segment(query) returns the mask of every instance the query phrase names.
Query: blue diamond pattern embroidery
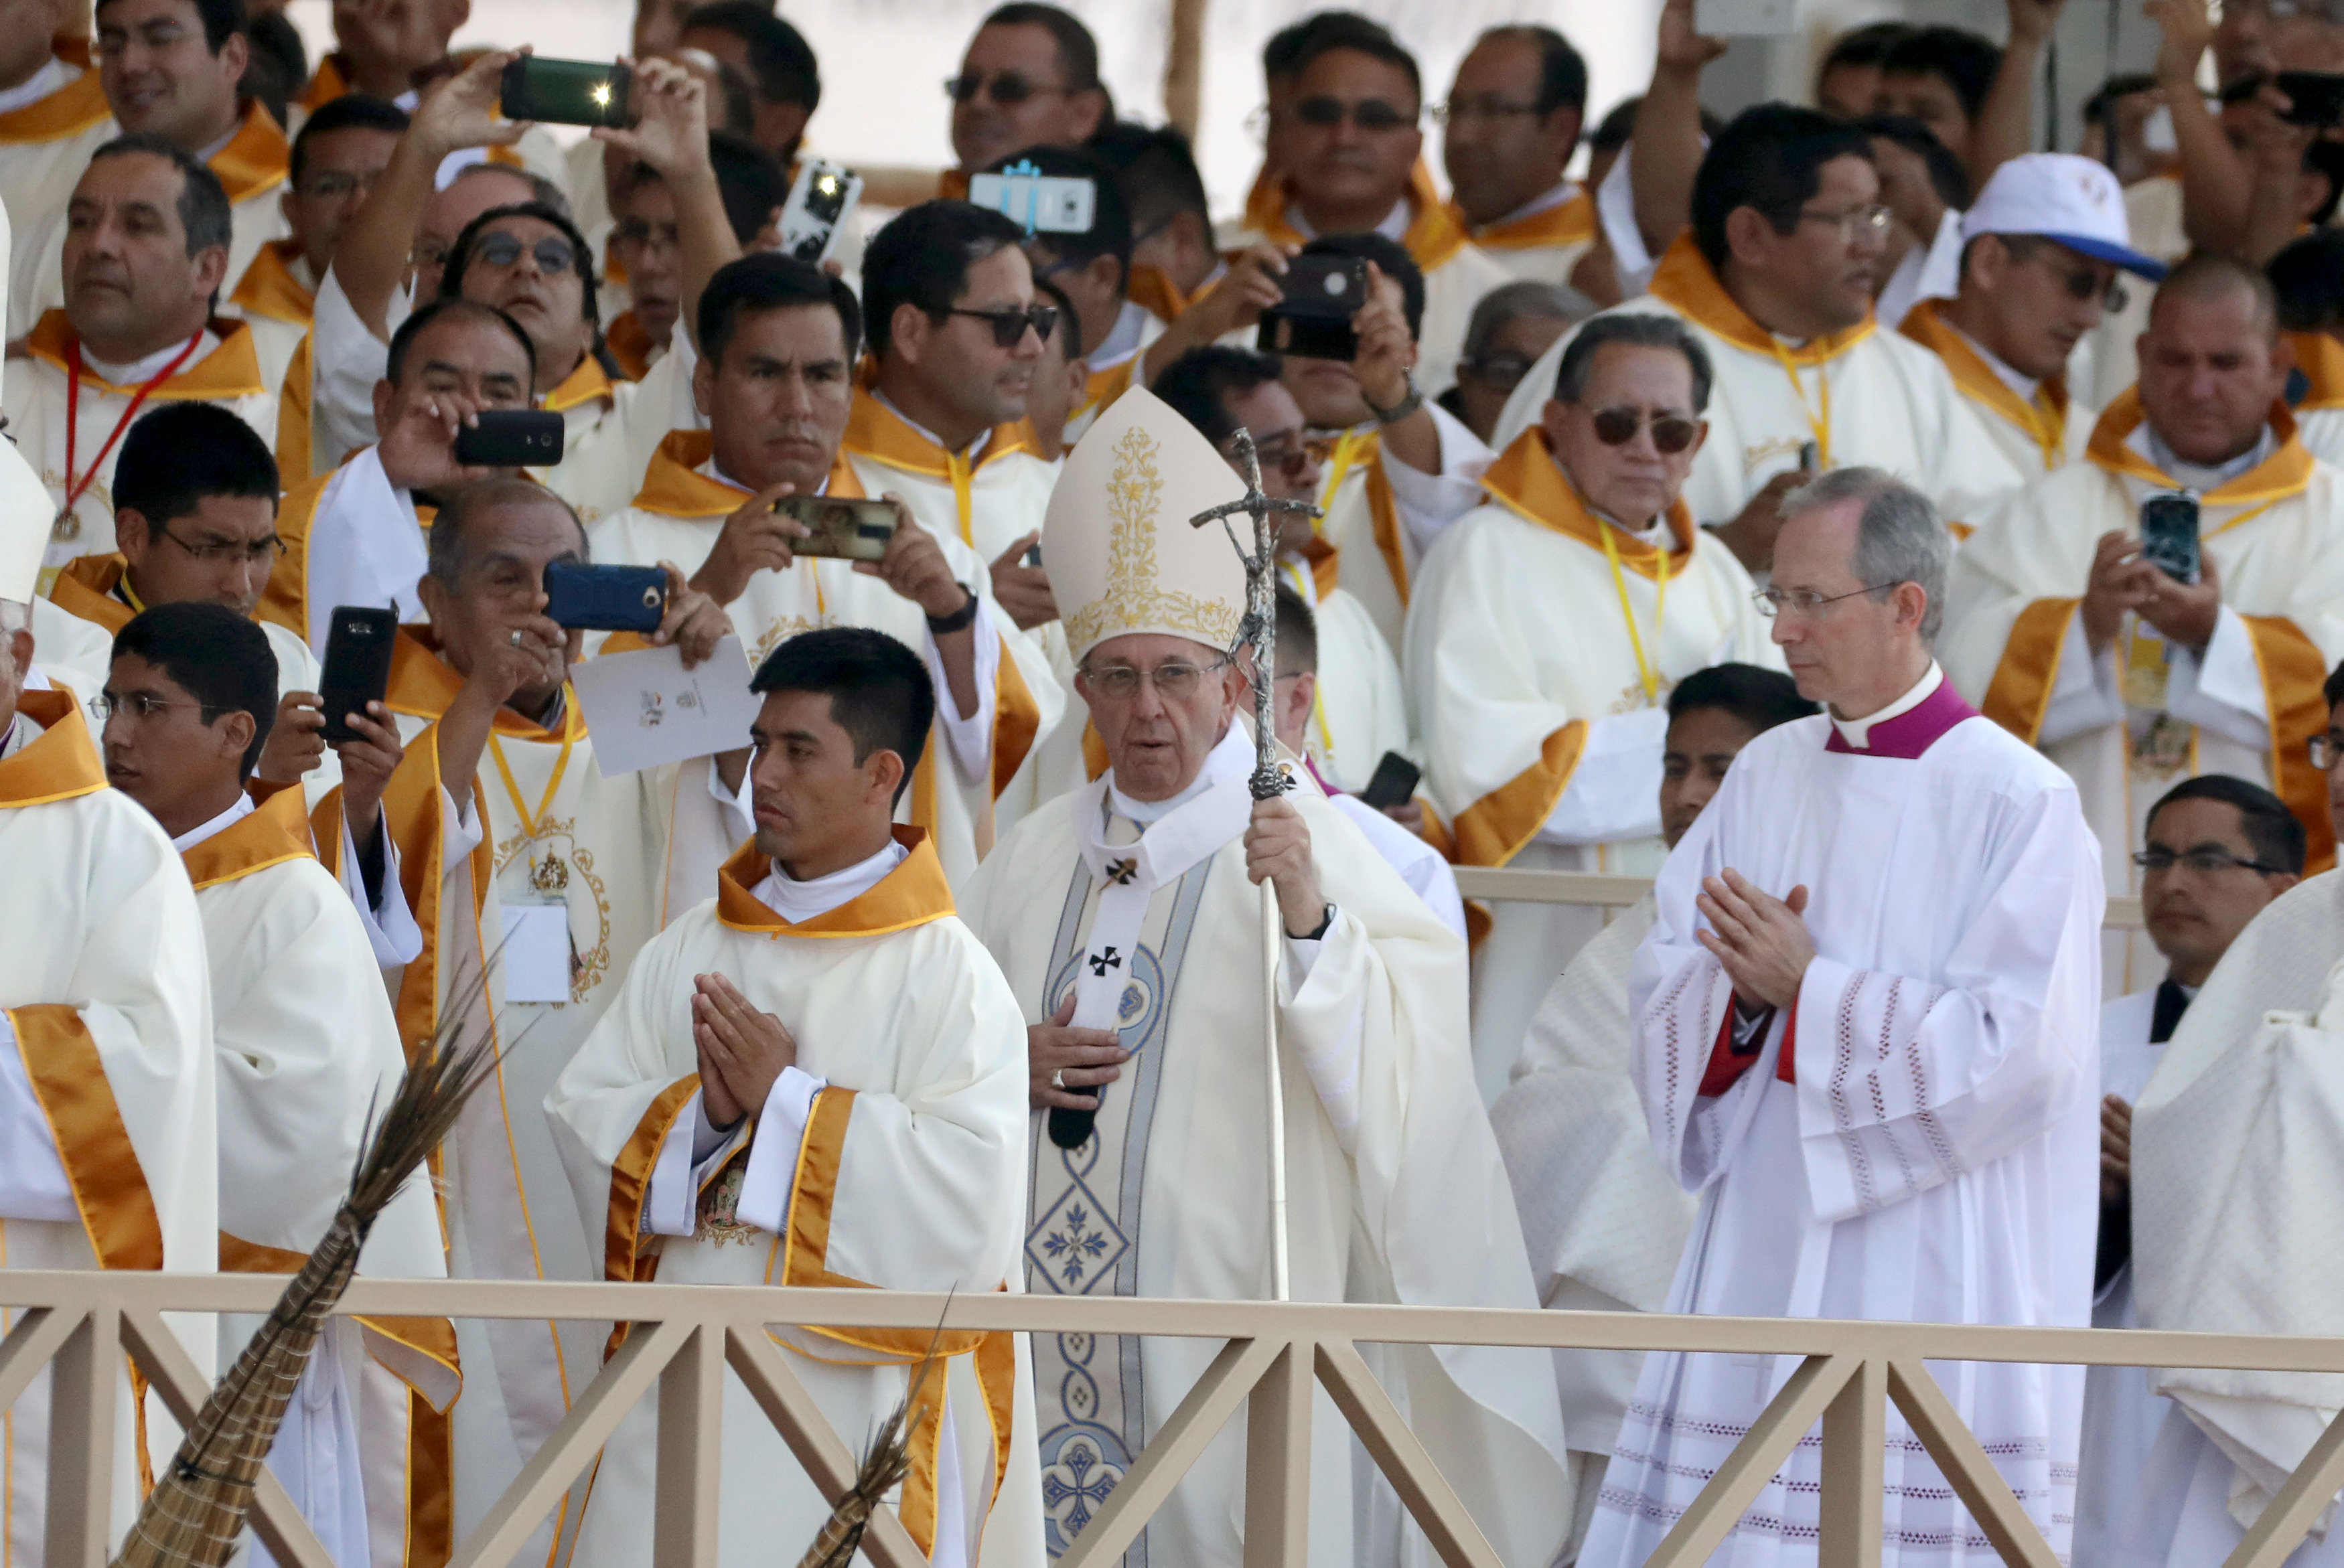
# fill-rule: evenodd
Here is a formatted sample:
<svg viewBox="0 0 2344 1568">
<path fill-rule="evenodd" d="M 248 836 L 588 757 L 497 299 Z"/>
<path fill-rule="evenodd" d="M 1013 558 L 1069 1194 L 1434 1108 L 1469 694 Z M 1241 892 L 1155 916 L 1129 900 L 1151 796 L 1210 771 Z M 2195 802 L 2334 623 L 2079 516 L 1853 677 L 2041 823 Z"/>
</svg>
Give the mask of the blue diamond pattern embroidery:
<svg viewBox="0 0 2344 1568">
<path fill-rule="evenodd" d="M 1029 1236 L 1028 1251 L 1037 1268 L 1050 1277 L 1056 1287 L 1066 1293 L 1082 1293 L 1100 1277 L 1111 1271 L 1129 1246 L 1124 1236 L 1097 1214 L 1096 1203 L 1079 1184 L 1064 1194 L 1059 1203 L 1037 1223 Z"/>
</svg>

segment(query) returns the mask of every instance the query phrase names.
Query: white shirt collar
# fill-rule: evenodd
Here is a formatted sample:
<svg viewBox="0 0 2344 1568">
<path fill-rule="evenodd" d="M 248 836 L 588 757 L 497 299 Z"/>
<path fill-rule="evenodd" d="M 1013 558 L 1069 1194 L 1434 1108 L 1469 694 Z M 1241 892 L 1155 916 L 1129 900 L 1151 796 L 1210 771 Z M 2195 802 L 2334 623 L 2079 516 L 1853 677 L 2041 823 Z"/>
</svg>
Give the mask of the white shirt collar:
<svg viewBox="0 0 2344 1568">
<path fill-rule="evenodd" d="M 1189 785 L 1173 797 L 1155 801 L 1137 801 L 1125 795 L 1116 786 L 1112 769 L 1106 774 L 1107 798 L 1112 811 L 1145 828 L 1167 814 L 1198 798 L 1231 774 L 1251 773 L 1256 759 L 1256 747 L 1247 726 L 1232 719 L 1226 733 L 1214 748 Z"/>
<path fill-rule="evenodd" d="M 234 803 L 223 812 L 173 839 L 174 850 L 183 853 L 232 826 L 257 809 L 248 793 L 239 791 Z"/>
<path fill-rule="evenodd" d="M 1878 711 L 1858 719 L 1843 719 L 1835 714 L 1831 715 L 1831 721 L 1849 746 L 1859 750 L 1869 750 L 1868 736 L 1874 726 L 1900 716 L 1916 707 L 1935 692 L 1945 678 L 1940 668 L 1933 658 L 1925 674 L 1901 697 Z"/>
<path fill-rule="evenodd" d="M 2127 437 L 2127 444 L 2186 488 L 2205 493 L 2267 461 L 2278 443 L 2267 422 L 2254 445 L 2246 452 L 2218 466 L 2204 466 L 2188 463 L 2176 456 L 2145 420 Z"/>
<path fill-rule="evenodd" d="M 757 487 L 750 486 L 733 477 L 722 470 L 712 456 L 695 470 L 704 477 L 753 496 Z M 827 495 L 828 476 L 827 471 L 822 483 L 813 493 L 818 496 Z"/>
<path fill-rule="evenodd" d="M 1120 308 L 1116 324 L 1096 349 L 1086 357 L 1086 366 L 1094 372 L 1109 368 L 1137 352 L 1149 313 L 1144 307 L 1127 299 Z"/>
<path fill-rule="evenodd" d="M 116 386 L 136 386 L 150 379 L 163 370 L 186 347 L 185 339 L 177 341 L 131 364 L 116 364 L 101 360 L 84 349 L 83 363 L 86 368 Z M 216 347 L 217 341 L 207 328 L 197 336 L 201 339 L 209 339 Z M 198 353 L 190 358 L 190 363 L 201 358 L 207 350 L 199 347 Z"/>
<path fill-rule="evenodd" d="M 874 387 L 871 392 L 874 397 L 929 443 L 942 449 L 946 449 L 941 437 L 912 419 L 883 391 Z M 990 429 L 978 436 L 963 455 L 968 460 L 973 463 L 989 442 Z"/>
<path fill-rule="evenodd" d="M 1984 345 L 1941 317 L 1940 319 L 1955 337 L 1982 360 L 2006 387 L 2024 402 L 2032 404 L 2040 388 L 2040 381 L 2025 375 L 2001 359 Z"/>
<path fill-rule="evenodd" d="M 1558 207 L 1575 198 L 1581 191 L 1578 183 L 1566 177 L 1540 196 L 1482 228 L 1494 228 L 1530 217 Z"/>
<path fill-rule="evenodd" d="M 1372 231 L 1398 243 L 1405 235 L 1414 216 L 1409 197 L 1403 196 L 1383 220 Z M 1289 201 L 1285 215 L 1288 225 L 1306 240 L 1314 239 L 1318 236 L 1303 214 L 1298 203 Z"/>
<path fill-rule="evenodd" d="M 13 112 L 35 103 L 68 85 L 79 75 L 78 70 L 69 75 L 64 62 L 52 55 L 29 78 L 14 87 L 0 90 L 0 113 Z"/>
<path fill-rule="evenodd" d="M 769 863 L 769 873 L 753 891 L 759 901 L 792 924 L 802 924 L 844 905 L 874 887 L 907 858 L 908 850 L 891 837 L 886 845 L 873 856 L 824 876 L 802 881 L 786 877 L 777 863 Z"/>
</svg>

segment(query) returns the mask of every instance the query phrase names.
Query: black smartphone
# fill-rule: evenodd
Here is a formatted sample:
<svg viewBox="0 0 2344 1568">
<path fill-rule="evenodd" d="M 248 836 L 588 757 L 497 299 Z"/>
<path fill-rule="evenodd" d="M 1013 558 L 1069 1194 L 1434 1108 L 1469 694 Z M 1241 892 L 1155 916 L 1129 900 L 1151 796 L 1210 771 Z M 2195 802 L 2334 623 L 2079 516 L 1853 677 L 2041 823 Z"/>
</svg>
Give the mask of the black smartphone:
<svg viewBox="0 0 2344 1568">
<path fill-rule="evenodd" d="M 1368 783 L 1357 797 L 1363 803 L 1379 811 L 1405 804 L 1412 798 L 1421 776 L 1421 769 L 1406 757 L 1395 751 L 1386 751 Z"/>
<path fill-rule="evenodd" d="M 2179 494 L 2149 496 L 2142 504 L 2139 519 L 2143 558 L 2179 583 L 2195 584 L 2200 577 L 2199 506 L 2197 495 L 2186 491 Z"/>
<path fill-rule="evenodd" d="M 382 702 L 387 693 L 398 620 L 393 609 L 340 606 L 330 611 L 319 692 L 325 722 L 321 736 L 329 744 L 361 739 L 345 721 L 349 713 L 366 714 L 369 703 Z"/>
<path fill-rule="evenodd" d="M 2344 124 L 2344 74 L 2307 71 L 2281 71 L 2275 77 L 2276 85 L 2289 99 L 2290 106 L 2284 117 L 2288 123 L 2305 126 L 2328 127 Z"/>
<path fill-rule="evenodd" d="M 1349 362 L 1356 357 L 1359 339 L 1350 324 L 1352 316 L 1368 302 L 1367 263 L 1347 257 L 1306 256 L 1292 258 L 1280 283 L 1282 301 L 1264 313 L 1258 330 L 1257 347 L 1266 352 Z"/>
<path fill-rule="evenodd" d="M 626 64 L 561 60 L 524 55 L 512 60 L 502 72 L 500 107 L 509 120 L 593 126 L 622 127 L 632 124 L 629 105 L 632 70 Z"/>
<path fill-rule="evenodd" d="M 1811 439 L 1802 444 L 1799 456 L 1799 467 L 1802 472 L 1818 472 L 1821 465 L 1819 442 Z"/>
<path fill-rule="evenodd" d="M 807 535 L 791 547 L 794 555 L 875 562 L 883 558 L 895 529 L 897 516 L 893 503 L 873 499 L 793 495 L 777 499 L 771 511 L 791 518 L 809 530 Z"/>
<path fill-rule="evenodd" d="M 476 415 L 477 424 L 460 425 L 453 448 L 455 459 L 464 466 L 505 468 L 553 466 L 561 462 L 564 450 L 565 421 L 559 412 L 525 409 L 486 409 Z"/>
<path fill-rule="evenodd" d="M 593 565 L 571 561 L 554 561 L 544 568 L 543 587 L 549 601 L 543 613 L 564 628 L 647 633 L 657 629 L 664 617 L 668 588 L 666 572 L 659 567 Z"/>
</svg>

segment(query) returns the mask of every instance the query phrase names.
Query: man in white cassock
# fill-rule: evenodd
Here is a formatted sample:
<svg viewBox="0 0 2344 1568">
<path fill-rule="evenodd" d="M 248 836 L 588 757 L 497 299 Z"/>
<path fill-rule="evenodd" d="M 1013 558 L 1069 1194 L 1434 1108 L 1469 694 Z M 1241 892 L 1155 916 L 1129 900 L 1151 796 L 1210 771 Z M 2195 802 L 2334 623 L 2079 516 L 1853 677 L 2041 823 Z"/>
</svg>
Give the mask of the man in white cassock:
<svg viewBox="0 0 2344 1568">
<path fill-rule="evenodd" d="M 2256 785 L 2223 775 L 2202 775 L 2178 783 L 2152 808 L 2145 829 L 2141 888 L 2147 934 L 2169 966 L 2159 984 L 2104 1005 L 2101 1017 L 2102 1161 L 2099 1234 L 2093 1321 L 2096 1327 L 2133 1328 L 2140 1325 L 2133 1282 L 2130 1167 L 2131 1113 L 2188 1007 L 2233 942 L 2261 910 L 2299 881 L 2307 847 L 2301 825 L 2276 796 Z M 2118 1568 L 2163 1561 L 2156 1520 L 2161 1504 L 2142 1489 L 2150 1453 L 2173 1404 L 2151 1391 L 2148 1369 L 2096 1365 L 2087 1372 L 2074 1552 L 2077 1568 Z"/>
<path fill-rule="evenodd" d="M 168 839 L 142 808 L 110 788 L 81 708 L 71 693 L 27 688 L 36 648 L 27 624 L 49 528 L 38 479 L 12 449 L 0 453 L 0 867 L 6 868 L 0 915 L 0 1268 L 20 1270 L 127 1269 L 205 1273 L 217 1268 L 218 1211 L 211 1010 L 203 929 L 187 877 Z M 5 1487 L 5 1552 L 12 1563 L 44 1560 L 51 1372 L 42 1370 L 0 1420 L 0 1484 Z M 136 1412 L 126 1358 L 102 1355 L 116 1386 L 108 1539 L 119 1538 L 140 1505 L 140 1474 L 167 1463 L 178 1434 L 157 1399 Z M 199 1369 L 214 1362 L 214 1322 L 203 1314 L 173 1324 Z M 0 1311 L 0 1327 L 15 1330 L 24 1313 Z"/>
<path fill-rule="evenodd" d="M 1407 660 L 1413 708 L 1422 725 L 1432 795 L 1465 865 L 1650 875 L 1664 854 L 1656 809 L 1668 690 L 1682 677 L 1722 659 L 1779 666 L 1745 571 L 1727 548 L 1696 526 L 1682 493 L 1704 446 L 1713 360 L 1692 330 L 1673 317 L 1621 314 L 1587 324 L 1556 369 L 1540 427 L 1522 432 L 1482 477 L 1490 500 L 1460 520 L 1427 563 L 1409 624 Z M 1531 1016 L 1556 973 L 1604 924 L 1599 909 L 1499 903 L 1474 960 L 1474 1072 L 1485 1101 L 1501 1092 Z"/>
<path fill-rule="evenodd" d="M 2207 772 L 2231 774 L 2273 789 L 2305 825 L 2313 870 L 2331 863 L 2335 847 L 2319 777 L 2302 748 L 2322 721 L 2321 678 L 2344 650 L 2344 475 L 2307 453 L 2279 395 L 2289 367 L 2266 278 L 2235 260 L 2206 253 L 2176 266 L 2160 286 L 2140 346 L 2141 382 L 2103 414 L 2084 460 L 2035 482 L 1981 519 L 1955 560 L 1944 658 L 1949 676 L 1985 715 L 2040 749 L 2075 779 L 2102 851 L 2108 892 L 2136 892 L 2142 824 L 2148 806 L 2177 779 Z M 2151 498 L 2194 500 L 2202 569 L 2194 581 L 2177 578 L 2146 554 L 2139 518 Z M 2112 992 L 2142 990 L 2163 967 L 2146 938 L 2110 935 L 2105 960 Z"/>
<path fill-rule="evenodd" d="M 2088 1320 L 2096 1213 L 2098 929 L 2104 903 L 2093 842 L 2066 776 L 1963 704 L 1930 655 L 1951 539 L 1925 498 L 1875 469 L 1827 474 L 1789 501 L 1767 598 L 1800 694 L 1828 703 L 1829 714 L 1778 727 L 1746 748 L 1658 879 L 1656 919 L 1630 974 L 1633 1070 L 1662 1164 L 1702 1201 L 1666 1304 L 1672 1312 L 2079 1326 Z M 1646 1358 L 1580 1563 L 1609 1568 L 1642 1563 L 1796 1368 L 1800 1360 L 1658 1352 Z M 2056 1553 L 2066 1551 L 2076 1477 L 2082 1368 L 1973 1363 L 1944 1372 L 1945 1392 Z M 1988 1549 L 1936 1466 L 1893 1410 L 1886 1426 L 1884 1563 L 1915 1563 Z M 1755 1497 L 1713 1563 L 1813 1562 L 1822 1455 L 1804 1443 Z"/>
<path fill-rule="evenodd" d="M 853 1286 L 973 1294 L 1019 1288 L 1026 1123 L 1024 1018 L 992 958 L 961 920 L 926 833 L 892 821 L 933 726 L 934 691 L 919 657 L 883 631 L 843 627 L 803 633 L 767 656 L 753 682 L 763 699 L 746 751 L 723 759 L 732 784 L 753 795 L 756 833 L 714 878 L 715 897 L 682 915 L 638 955 L 616 1000 L 546 1100 L 587 1232 L 612 1282 Z M 945 1333 L 942 1378 L 915 1392 L 926 1410 L 899 1511 L 915 1541 L 937 1563 L 1038 1563 L 1042 1530 L 1031 1378 L 1013 1334 Z M 831 1510 L 745 1389 L 727 1380 L 721 1561 L 747 1567 L 814 1539 Z M 859 1443 L 904 1396 L 931 1333 L 773 1326 L 770 1332 L 842 1437 Z M 642 1404 L 604 1450 L 574 1560 L 584 1568 L 629 1568 L 651 1555 L 659 1481 L 652 1409 Z"/>
<path fill-rule="evenodd" d="M 1023 1235 L 1027 1289 L 1062 1293 L 1266 1300 L 1271 1292 L 1261 881 L 1273 885 L 1281 926 L 1277 1036 L 1283 1069 L 1293 1295 L 1298 1299 L 1530 1307 L 1533 1300 L 1500 1164 L 1465 1069 L 1464 948 L 1305 779 L 1291 799 L 1251 799 L 1255 742 L 1237 715 L 1248 695 L 1248 668 L 1226 656 L 1241 618 L 1246 578 L 1226 532 L 1192 528 L 1189 518 L 1239 493 L 1239 483 L 1207 441 L 1156 397 L 1134 388 L 1105 411 L 1071 456 L 1053 498 L 1043 550 L 1086 701 L 1111 762 L 1102 778 L 1025 818 L 978 870 L 964 899 L 968 922 L 1004 969 L 1028 1027 L 1032 1186 Z M 1544 1358 L 1505 1350 L 1397 1351 L 1384 1358 L 1386 1381 L 1507 1564 L 1543 1568 L 1568 1532 L 1560 1423 Z M 1033 1343 L 1048 1550 L 1066 1552 L 1212 1359 L 1199 1342 L 1065 1336 Z M 1239 1563 L 1245 1442 L 1233 1429 L 1213 1442 L 1157 1513 L 1127 1560 L 1204 1565 Z M 1314 1405 L 1311 1563 L 1389 1562 L 1405 1543 L 1388 1493 L 1351 1484 L 1353 1449 L 1330 1402 Z"/>
<path fill-rule="evenodd" d="M 1632 1072 L 1628 988 L 1631 958 L 1654 923 L 1657 905 L 1649 895 L 1616 917 L 1574 957 L 1545 996 L 1490 1117 L 1515 1196 L 1541 1302 L 1547 1309 L 1658 1312 L 1664 1303 L 1697 1205 L 1656 1158 Z M 1815 713 L 1785 673 L 1729 662 L 1690 673 L 1670 694 L 1658 807 L 1662 837 L 1673 848 L 1720 789 L 1734 757 L 1763 730 Z M 1644 1358 L 1641 1351 L 1553 1350 L 1575 1499 L 1573 1554 L 1586 1529 Z"/>
<path fill-rule="evenodd" d="M 302 790 L 255 782 L 254 769 L 277 714 L 274 658 L 258 626 L 220 604 L 176 602 L 146 610 L 121 629 L 103 699 L 107 781 L 152 814 L 181 855 L 204 925 L 211 992 L 219 1125 L 219 1267 L 227 1272 L 297 1273 L 330 1224 L 360 1153 L 369 1113 L 390 1097 L 407 1064 L 368 933 L 344 890 L 315 859 Z M 271 1451 L 270 1464 L 340 1568 L 409 1562 L 411 1400 L 444 1412 L 460 1389 L 454 1331 L 446 1319 L 335 1317 L 302 1374 Z M 366 1275 L 445 1278 L 440 1231 L 429 1182 L 406 1186 L 374 1226 L 360 1262 Z M 258 1313 L 219 1317 L 219 1366 L 230 1366 L 263 1320 Z"/>
</svg>

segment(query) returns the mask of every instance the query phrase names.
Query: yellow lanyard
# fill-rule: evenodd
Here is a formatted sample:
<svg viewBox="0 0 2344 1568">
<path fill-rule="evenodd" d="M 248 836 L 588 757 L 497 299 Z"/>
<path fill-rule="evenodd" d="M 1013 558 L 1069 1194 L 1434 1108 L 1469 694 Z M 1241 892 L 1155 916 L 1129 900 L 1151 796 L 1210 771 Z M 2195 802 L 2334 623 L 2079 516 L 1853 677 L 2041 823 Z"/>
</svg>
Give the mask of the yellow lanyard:
<svg viewBox="0 0 2344 1568">
<path fill-rule="evenodd" d="M 1641 681 L 1649 704 L 1658 704 L 1660 682 L 1658 673 L 1647 656 L 1625 583 L 1625 575 L 1614 535 L 1616 527 L 1607 519 L 1598 518 L 1604 547 L 1639 670 Z M 1663 548 L 1659 550 L 1655 631 L 1655 644 L 1664 629 L 1666 588 L 1669 578 L 1667 553 Z"/>
<path fill-rule="evenodd" d="M 1323 511 L 1330 509 L 1341 485 L 1367 438 L 1354 429 L 1346 429 L 1339 437 L 1331 458 L 1327 479 L 1322 490 L 1319 503 Z M 1314 520 L 1314 529 L 1323 534 L 1327 518 L 1323 517 Z"/>
<path fill-rule="evenodd" d="M 1817 364 L 1821 410 L 1820 422 L 1810 404 L 1796 370 L 1778 338 L 1769 334 L 1769 343 L 1792 386 L 1817 447 L 1819 469 L 1831 468 L 1831 401 L 1827 361 Z"/>
<path fill-rule="evenodd" d="M 2046 473 L 2063 466 L 2065 455 L 2065 417 L 2054 405 L 2046 392 L 2038 388 L 2034 400 L 2034 408 L 2036 417 L 2034 432 L 2042 454 Z"/>
<path fill-rule="evenodd" d="M 948 476 L 955 494 L 959 527 L 965 543 L 974 548 L 972 518 L 973 510 L 973 481 L 971 466 L 965 454 L 947 452 L 946 457 Z"/>
<path fill-rule="evenodd" d="M 1323 684 L 1314 680 L 1312 715 L 1324 754 L 1331 765 L 1334 758 L 1334 745 L 1324 710 Z M 1303 564 L 1289 558 L 1280 562 L 1298 597 L 1315 610 L 1318 601 L 1314 585 L 1308 579 Z"/>
<path fill-rule="evenodd" d="M 539 837 L 540 829 L 561 783 L 576 740 L 583 727 L 574 697 L 565 685 L 562 696 L 564 714 L 560 752 L 551 778 L 534 814 L 529 810 L 500 741 L 492 729 L 488 743 L 505 789 L 519 819 L 524 837 L 532 840 Z"/>
</svg>

